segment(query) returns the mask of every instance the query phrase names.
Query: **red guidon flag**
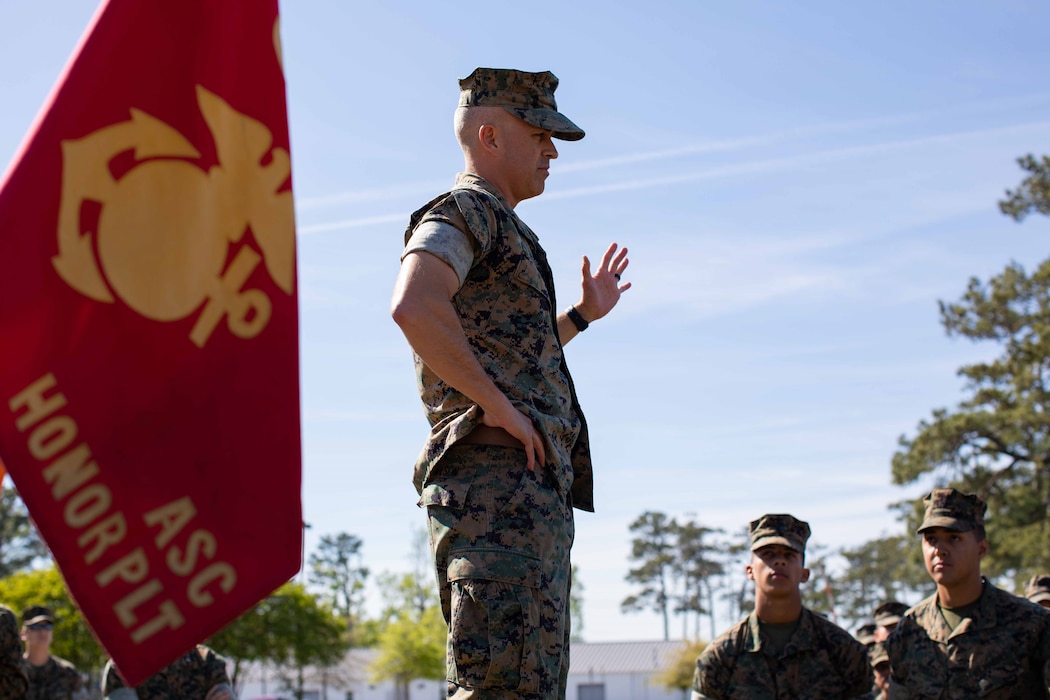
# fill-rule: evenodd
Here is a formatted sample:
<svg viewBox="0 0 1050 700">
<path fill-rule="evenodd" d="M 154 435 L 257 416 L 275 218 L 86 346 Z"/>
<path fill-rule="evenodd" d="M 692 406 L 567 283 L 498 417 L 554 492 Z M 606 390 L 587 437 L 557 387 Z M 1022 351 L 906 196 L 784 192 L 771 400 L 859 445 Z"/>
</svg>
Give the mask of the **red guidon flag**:
<svg viewBox="0 0 1050 700">
<path fill-rule="evenodd" d="M 228 623 L 295 574 L 301 563 L 301 469 L 295 245 L 287 117 L 276 0 L 107 0 L 102 6 L 0 186 L 0 455 L 92 629 L 132 686 Z"/>
</svg>

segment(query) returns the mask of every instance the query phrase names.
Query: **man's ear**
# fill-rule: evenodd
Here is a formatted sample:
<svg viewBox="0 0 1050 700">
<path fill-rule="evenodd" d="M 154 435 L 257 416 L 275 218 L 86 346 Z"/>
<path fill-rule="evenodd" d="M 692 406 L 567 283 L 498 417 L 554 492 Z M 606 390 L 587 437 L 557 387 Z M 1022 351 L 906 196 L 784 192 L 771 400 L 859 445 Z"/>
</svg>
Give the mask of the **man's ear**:
<svg viewBox="0 0 1050 700">
<path fill-rule="evenodd" d="M 751 564 L 747 564 L 745 567 L 745 572 L 748 579 L 754 581 L 755 579 L 753 568 Z"/>
<path fill-rule="evenodd" d="M 984 558 L 988 554 L 990 550 L 990 545 L 988 539 L 984 538 L 978 542 L 978 552 L 979 560 Z"/>
<path fill-rule="evenodd" d="M 478 136 L 478 141 L 481 148 L 487 152 L 491 152 L 498 149 L 498 131 L 496 126 L 486 122 L 479 127 Z"/>
<path fill-rule="evenodd" d="M 801 582 L 804 583 L 808 582 L 811 573 L 808 568 L 802 568 Z"/>
</svg>

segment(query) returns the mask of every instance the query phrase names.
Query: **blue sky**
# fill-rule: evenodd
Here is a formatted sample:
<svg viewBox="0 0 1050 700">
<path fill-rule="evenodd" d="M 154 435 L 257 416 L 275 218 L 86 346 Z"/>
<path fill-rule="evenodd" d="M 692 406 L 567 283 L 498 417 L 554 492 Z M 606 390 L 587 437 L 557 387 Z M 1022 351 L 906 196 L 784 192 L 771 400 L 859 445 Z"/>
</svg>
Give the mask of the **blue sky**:
<svg viewBox="0 0 1050 700">
<path fill-rule="evenodd" d="M 564 307 L 577 298 L 580 255 L 596 257 L 614 240 L 630 249 L 632 284 L 618 309 L 568 346 L 569 361 L 594 438 L 597 514 L 579 513 L 574 557 L 584 588 L 586 640 L 659 639 L 663 630 L 655 614 L 620 615 L 632 519 L 649 509 L 735 531 L 764 512 L 790 512 L 812 524 L 815 542 L 838 548 L 899 530 L 886 504 L 921 495 L 928 484 L 892 487 L 888 468 L 898 437 L 935 409 L 962 398 L 956 367 L 992 355 L 994 348 L 946 338 L 939 324 L 936 301 L 957 299 L 971 274 L 987 278 L 1014 259 L 1030 267 L 1047 255 L 1050 227 L 1042 218 L 1019 225 L 999 214 L 995 202 L 1021 179 L 1016 156 L 1050 151 L 1049 6 L 1040 2 L 954 3 L 576 2 L 556 10 L 499 2 L 477 5 L 398 0 L 376 3 L 285 1 L 282 16 L 299 233 L 305 509 L 309 550 L 322 534 L 346 531 L 362 537 L 367 564 L 376 572 L 409 570 L 412 533 L 424 524 L 409 477 L 427 428 L 415 392 L 409 349 L 387 312 L 407 214 L 449 185 L 463 161 L 450 130 L 458 79 L 479 65 L 554 71 L 561 80 L 558 106 L 589 134 L 561 147 L 544 195 L 518 208 L 548 250 Z M 0 160 L 11 158 L 94 10 L 88 0 L 0 1 L 0 59 L 5 97 L 0 117 Z"/>
</svg>

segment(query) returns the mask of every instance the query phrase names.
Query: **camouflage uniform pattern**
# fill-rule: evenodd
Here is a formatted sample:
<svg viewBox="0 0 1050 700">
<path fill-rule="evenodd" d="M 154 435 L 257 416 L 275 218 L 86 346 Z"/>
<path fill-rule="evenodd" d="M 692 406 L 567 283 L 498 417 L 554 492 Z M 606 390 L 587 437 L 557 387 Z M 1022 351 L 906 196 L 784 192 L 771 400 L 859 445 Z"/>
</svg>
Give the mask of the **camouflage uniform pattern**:
<svg viewBox="0 0 1050 700">
<path fill-rule="evenodd" d="M 873 612 L 873 617 L 876 624 L 883 627 L 888 627 L 899 623 L 901 617 L 907 610 L 909 606 L 896 601 L 886 601 L 879 605 Z"/>
<path fill-rule="evenodd" d="M 889 658 L 885 648 L 885 644 L 881 642 L 874 642 L 869 647 L 869 657 L 873 670 L 877 668 L 880 664 L 884 664 L 888 674 Z M 878 678 L 872 689 L 874 700 L 887 700 L 887 695 L 878 686 Z"/>
<path fill-rule="evenodd" d="M 1050 611 L 1003 591 L 986 582 L 973 617 L 965 619 L 953 632 L 943 618 L 936 593 L 908 611 L 886 642 L 892 670 L 891 698 L 937 698 L 941 700 L 1043 698 L 1050 697 L 1047 685 L 1050 680 Z"/>
<path fill-rule="evenodd" d="M 843 629 L 803 607 L 800 623 L 791 640 L 778 656 L 765 651 L 757 614 L 753 612 L 741 622 L 707 646 L 698 659 L 693 684 L 693 700 L 708 698 L 719 700 L 827 700 L 852 698 L 871 699 L 874 679 L 867 649 Z"/>
<path fill-rule="evenodd" d="M 222 684 L 230 685 L 225 659 L 206 646 L 198 645 L 135 688 L 139 700 L 203 700 L 207 694 L 214 686 Z M 105 698 L 118 690 L 127 687 L 111 659 L 103 670 L 102 693 Z"/>
<path fill-rule="evenodd" d="M 534 73 L 510 69 L 495 69 L 478 67 L 469 77 L 460 80 L 460 107 L 481 106 L 499 106 L 530 124 L 552 132 L 555 138 L 572 141 L 583 139 L 585 132 L 557 110 L 554 93 L 559 83 L 558 79 L 551 71 Z"/>
<path fill-rule="evenodd" d="M 1035 575 L 1028 583 L 1026 587 L 1026 598 L 1033 603 L 1043 603 L 1050 602 L 1050 575 L 1043 574 L 1041 575 Z"/>
<path fill-rule="evenodd" d="M 587 428 L 565 360 L 556 327 L 556 304 L 551 270 L 536 235 L 516 215 L 496 189 L 476 175 L 459 174 L 455 191 L 441 195 L 413 215 L 405 237 L 406 245 L 417 225 L 430 221 L 452 225 L 469 235 L 476 245 L 476 263 L 452 300 L 468 341 L 487 374 L 518 409 L 530 417 L 544 438 L 549 470 L 554 470 L 557 488 L 563 493 L 571 492 L 574 507 L 593 512 L 593 485 Z M 415 355 L 415 365 L 420 393 L 432 431 L 416 466 L 413 482 L 421 494 L 445 451 L 481 423 L 481 409 L 467 397 L 444 382 Z M 460 502 L 466 493 L 451 493 Z"/>
<path fill-rule="evenodd" d="M 479 697 L 542 698 L 564 697 L 568 666 L 569 552 L 574 534 L 572 506 L 593 510 L 593 488 L 587 431 L 557 333 L 553 277 L 536 235 L 520 220 L 499 193 L 480 177 L 461 173 L 455 190 L 437 198 L 414 214 L 405 237 L 407 243 L 417 225 L 432 221 L 457 227 L 470 237 L 476 261 L 452 300 L 469 344 L 489 376 L 519 410 L 530 416 L 545 441 L 547 464 L 528 472 L 523 449 L 486 445 L 455 445 L 481 422 L 480 408 L 456 389 L 444 383 L 416 356 L 417 378 L 432 430 L 415 470 L 414 482 L 428 513 L 431 545 L 445 618 L 449 624 L 448 653 L 449 693 Z"/>
<path fill-rule="evenodd" d="M 983 526 L 987 504 L 977 495 L 963 493 L 953 488 L 933 489 L 924 499 L 925 509 L 924 520 L 917 532 L 918 535 L 929 529 L 940 527 L 953 531 L 964 532 L 975 530 L 979 526 Z"/>
<path fill-rule="evenodd" d="M 810 526 L 806 522 L 799 520 L 790 514 L 767 514 L 749 523 L 749 531 L 752 552 L 767 546 L 775 544 L 785 545 L 798 552 L 804 553 L 806 544 L 811 534 Z"/>
<path fill-rule="evenodd" d="M 564 495 L 556 490 L 549 470 L 527 471 L 524 450 L 493 445 L 463 445 L 452 447 L 440 465 L 447 473 L 446 485 L 460 479 L 470 484 L 465 502 L 427 508 L 431 541 L 444 615 L 449 625 L 447 664 L 450 696 L 460 687 L 475 690 L 474 697 L 544 698 L 565 697 L 568 667 L 569 552 L 573 537 L 572 509 Z M 426 493 L 439 494 L 444 487 L 432 483 Z"/>
<path fill-rule="evenodd" d="M 22 644 L 18 619 L 13 611 L 5 606 L 0 605 L 0 700 L 18 700 L 24 697 L 29 686 L 22 665 Z"/>
<path fill-rule="evenodd" d="M 29 681 L 29 689 L 26 696 L 28 700 L 71 700 L 79 691 L 83 682 L 81 675 L 71 663 L 64 659 L 51 655 L 47 662 L 40 666 L 35 666 L 27 660 L 23 660 L 26 674 Z"/>
</svg>

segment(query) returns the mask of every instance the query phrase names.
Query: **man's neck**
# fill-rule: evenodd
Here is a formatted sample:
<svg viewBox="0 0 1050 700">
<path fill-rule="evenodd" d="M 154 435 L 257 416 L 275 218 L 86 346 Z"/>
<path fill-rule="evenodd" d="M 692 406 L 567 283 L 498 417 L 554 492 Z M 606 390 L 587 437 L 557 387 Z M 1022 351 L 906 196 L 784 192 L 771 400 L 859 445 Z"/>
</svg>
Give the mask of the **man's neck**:
<svg viewBox="0 0 1050 700">
<path fill-rule="evenodd" d="M 49 649 L 31 648 L 27 647 L 24 657 L 29 663 L 35 666 L 42 666 L 49 660 L 50 656 Z"/>
<path fill-rule="evenodd" d="M 983 592 L 984 582 L 979 576 L 976 580 L 970 580 L 955 585 L 950 588 L 939 584 L 937 589 L 938 605 L 949 608 L 959 608 L 975 602 L 980 598 Z"/>
<path fill-rule="evenodd" d="M 487 168 L 480 164 L 467 160 L 464 164 L 464 173 L 471 174 L 481 178 L 498 191 L 506 202 L 509 208 L 513 210 L 519 202 L 508 195 L 508 190 L 499 172 L 490 168 Z"/>
<path fill-rule="evenodd" d="M 774 599 L 758 595 L 756 599 L 755 613 L 762 622 L 776 624 L 790 623 L 799 619 L 803 608 L 800 595 Z"/>
</svg>

